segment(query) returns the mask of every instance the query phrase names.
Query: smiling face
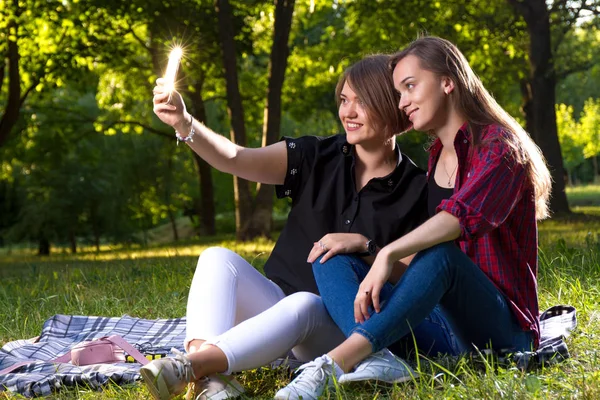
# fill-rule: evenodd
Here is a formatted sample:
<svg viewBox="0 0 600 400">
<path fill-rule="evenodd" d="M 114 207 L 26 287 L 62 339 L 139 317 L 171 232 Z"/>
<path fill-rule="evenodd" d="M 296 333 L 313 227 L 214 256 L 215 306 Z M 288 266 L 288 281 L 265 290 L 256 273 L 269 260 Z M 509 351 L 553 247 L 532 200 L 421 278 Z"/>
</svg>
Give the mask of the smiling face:
<svg viewBox="0 0 600 400">
<path fill-rule="evenodd" d="M 422 68 L 417 57 L 409 54 L 398 62 L 395 67 L 393 73 L 394 86 L 400 95 L 399 109 L 406 114 L 414 129 L 420 131 L 435 131 L 441 127 L 447 119 L 451 107 L 449 94 L 454 88 L 453 82 L 445 77 L 441 77 L 430 71 Z"/>
<path fill-rule="evenodd" d="M 347 142 L 354 145 L 364 143 L 373 140 L 383 141 L 383 135 L 375 130 L 373 125 L 370 120 L 369 114 L 364 103 L 354 91 L 347 81 L 344 84 L 340 94 L 338 115 L 344 127 L 347 137 Z"/>
</svg>

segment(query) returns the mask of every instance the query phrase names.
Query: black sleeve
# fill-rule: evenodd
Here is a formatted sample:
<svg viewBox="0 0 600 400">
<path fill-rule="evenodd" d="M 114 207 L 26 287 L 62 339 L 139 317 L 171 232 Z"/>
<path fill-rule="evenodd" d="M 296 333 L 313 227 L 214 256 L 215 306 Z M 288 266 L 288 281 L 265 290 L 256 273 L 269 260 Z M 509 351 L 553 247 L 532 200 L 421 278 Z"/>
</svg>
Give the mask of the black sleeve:
<svg viewBox="0 0 600 400">
<path fill-rule="evenodd" d="M 287 173 L 283 185 L 276 185 L 275 190 L 278 198 L 290 197 L 293 200 L 299 197 L 312 171 L 315 157 L 320 138 L 312 136 L 305 136 L 298 138 L 283 137 L 281 140 L 285 139 L 288 157 Z"/>
</svg>

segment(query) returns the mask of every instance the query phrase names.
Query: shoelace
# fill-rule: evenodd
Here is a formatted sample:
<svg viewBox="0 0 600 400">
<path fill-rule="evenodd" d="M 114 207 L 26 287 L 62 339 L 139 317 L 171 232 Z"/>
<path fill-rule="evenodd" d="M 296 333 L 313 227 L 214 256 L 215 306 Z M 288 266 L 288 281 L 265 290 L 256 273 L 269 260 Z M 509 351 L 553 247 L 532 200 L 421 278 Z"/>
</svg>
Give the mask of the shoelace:
<svg viewBox="0 0 600 400">
<path fill-rule="evenodd" d="M 201 397 L 209 390 L 206 386 L 210 383 L 212 379 L 208 376 L 207 376 L 200 378 L 200 380 L 196 382 L 196 390 L 199 390 L 197 389 L 199 385 L 204 386 L 204 388 L 200 393 L 196 393 L 194 399 L 197 400 L 201 399 Z"/>
<path fill-rule="evenodd" d="M 357 365 L 354 370 L 355 371 L 361 370 L 367 368 L 371 363 L 375 359 L 379 360 L 386 361 L 385 354 L 381 351 L 380 351 L 376 353 L 372 353 L 372 354 Z"/>
<path fill-rule="evenodd" d="M 386 362 L 391 367 L 399 370 L 402 369 L 408 372 L 412 377 L 413 373 L 410 368 L 406 363 L 406 362 L 389 351 L 384 349 L 376 353 L 374 353 L 357 366 L 353 372 L 361 371 L 367 369 L 370 365 L 374 359 L 380 360 Z M 399 366 L 393 366 L 392 361 L 398 362 Z M 391 356 L 392 360 L 389 359 Z"/>
<path fill-rule="evenodd" d="M 379 351 L 379 352 L 371 354 L 370 358 L 378 359 L 381 360 L 386 360 L 385 355 L 385 353 L 381 351 Z"/>
<path fill-rule="evenodd" d="M 171 352 L 176 356 L 173 358 L 177 361 L 174 362 L 178 375 L 183 378 L 185 382 L 190 382 L 198 380 L 194 374 L 191 362 L 185 355 L 184 353 L 172 347 Z"/>
<path fill-rule="evenodd" d="M 293 380 L 294 386 L 299 386 L 303 388 L 306 388 L 310 391 L 314 392 L 321 383 L 325 383 L 326 379 L 332 374 L 333 366 L 329 364 L 327 358 L 324 356 L 303 365 L 296 370 L 299 371 L 303 371 Z M 325 366 L 331 366 L 331 371 L 326 371 Z M 316 375 L 317 379 L 314 379 Z"/>
<path fill-rule="evenodd" d="M 226 390 L 229 384 L 228 382 L 216 379 L 213 377 L 209 376 L 205 376 L 199 379 L 196 383 L 196 385 L 200 385 L 205 387 L 204 388 L 200 393 L 196 393 L 196 395 L 195 400 L 199 400 L 200 399 L 210 390 L 209 385 L 213 382 L 219 383 L 222 384 L 224 389 Z"/>
</svg>

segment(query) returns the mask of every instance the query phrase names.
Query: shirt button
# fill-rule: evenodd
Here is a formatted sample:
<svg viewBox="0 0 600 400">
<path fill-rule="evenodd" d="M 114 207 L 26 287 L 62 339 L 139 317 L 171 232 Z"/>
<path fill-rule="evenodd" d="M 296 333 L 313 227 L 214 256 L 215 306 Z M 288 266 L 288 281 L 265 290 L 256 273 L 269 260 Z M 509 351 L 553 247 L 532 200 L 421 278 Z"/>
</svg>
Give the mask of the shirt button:
<svg viewBox="0 0 600 400">
<path fill-rule="evenodd" d="M 344 221 L 345 225 L 348 225 L 352 222 L 348 219 Z"/>
<path fill-rule="evenodd" d="M 465 144 L 469 143 L 468 142 L 468 140 L 464 139 L 463 142 Z"/>
<path fill-rule="evenodd" d="M 358 195 L 357 197 L 356 195 L 354 198 L 354 201 L 358 201 L 359 199 Z"/>
<path fill-rule="evenodd" d="M 348 146 L 346 145 L 345 144 L 342 148 L 342 152 L 345 154 L 349 153 L 348 152 Z"/>
</svg>

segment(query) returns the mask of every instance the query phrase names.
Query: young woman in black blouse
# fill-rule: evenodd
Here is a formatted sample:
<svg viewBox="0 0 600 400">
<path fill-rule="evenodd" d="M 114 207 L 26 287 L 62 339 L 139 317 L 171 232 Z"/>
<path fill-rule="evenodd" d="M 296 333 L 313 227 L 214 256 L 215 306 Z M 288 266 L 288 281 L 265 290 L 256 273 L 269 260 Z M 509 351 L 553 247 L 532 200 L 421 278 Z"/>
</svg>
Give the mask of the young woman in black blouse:
<svg viewBox="0 0 600 400">
<path fill-rule="evenodd" d="M 188 113 L 178 92 L 168 93 L 160 78 L 154 91 L 154 111 L 163 122 L 175 128 L 178 137 L 215 168 L 250 181 L 276 185 L 277 197 L 291 197 L 292 206 L 287 222 L 265 266 L 266 278 L 238 255 L 227 249 L 210 247 L 201 254 L 190 290 L 187 309 L 187 337 L 185 345 L 188 354 L 154 361 L 140 371 L 155 398 L 166 399 L 184 390 L 188 382 L 197 381 L 196 394 L 206 389 L 205 396 L 234 396 L 244 390 L 235 380 L 222 381 L 215 373 L 230 373 L 264 365 L 291 350 L 300 361 L 308 361 L 341 343 L 345 338 L 329 316 L 320 299 L 310 263 L 323 254 L 325 259 L 340 253 L 362 253 L 366 256 L 374 254 L 376 250 L 415 228 L 426 216 L 426 186 L 424 173 L 399 151 L 394 137 L 409 126 L 397 107 L 398 101 L 388 67 L 389 57 L 383 54 L 367 57 L 350 67 L 341 78 L 336 89 L 339 114 L 345 133 L 325 138 L 312 137 L 284 138 L 278 143 L 261 148 L 244 148 L 233 143 L 196 120 Z M 398 262 L 398 275 L 403 266 Z"/>
</svg>

